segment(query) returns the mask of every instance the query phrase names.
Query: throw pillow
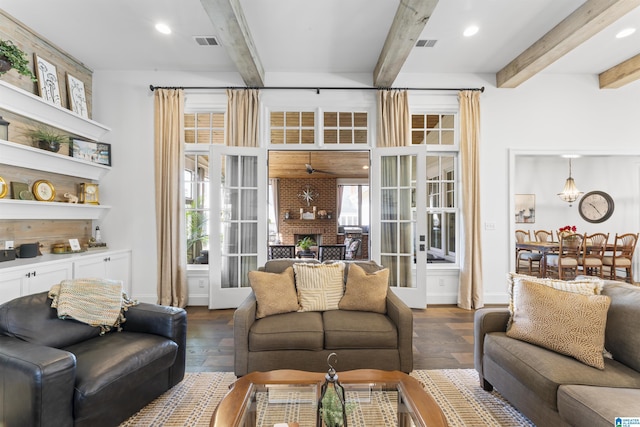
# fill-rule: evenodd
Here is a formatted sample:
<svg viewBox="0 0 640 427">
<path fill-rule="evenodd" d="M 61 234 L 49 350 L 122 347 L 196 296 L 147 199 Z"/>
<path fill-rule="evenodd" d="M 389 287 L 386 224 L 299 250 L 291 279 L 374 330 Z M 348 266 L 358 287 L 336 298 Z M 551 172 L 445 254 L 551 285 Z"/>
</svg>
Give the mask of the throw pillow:
<svg viewBox="0 0 640 427">
<path fill-rule="evenodd" d="M 513 314 L 514 301 L 515 297 L 513 292 L 514 284 L 521 280 L 525 280 L 554 288 L 559 290 L 586 295 L 600 295 L 604 284 L 602 279 L 595 277 L 584 277 L 578 280 L 567 281 L 549 278 L 540 278 L 511 272 L 507 274 L 507 279 L 509 298 L 509 305 L 510 317 L 508 325 L 510 325 Z"/>
<path fill-rule="evenodd" d="M 603 355 L 607 314 L 610 303 L 610 297 L 602 295 L 585 295 L 559 290 L 527 280 L 518 280 L 513 288 L 515 303 L 513 319 L 506 333 L 509 337 L 528 342 L 574 358 L 590 366 L 600 369 L 604 369 Z"/>
<path fill-rule="evenodd" d="M 368 311 L 386 314 L 386 297 L 388 289 L 388 284 L 389 270 L 385 268 L 372 273 L 367 273 L 363 268 L 356 264 L 354 264 L 349 267 L 344 295 L 339 303 L 339 308 L 343 310 L 364 311 Z"/>
<path fill-rule="evenodd" d="M 295 287 L 293 268 L 289 267 L 281 273 L 273 273 L 258 271 L 251 271 L 248 273 L 249 281 L 255 295 L 257 303 L 256 316 L 257 319 L 271 315 L 297 311 L 299 307 Z"/>
<path fill-rule="evenodd" d="M 300 307 L 300 311 L 317 311 L 336 310 L 344 291 L 343 273 L 345 265 L 342 261 L 329 264 L 314 264 L 300 263 L 294 264 L 295 278 L 296 285 Z"/>
</svg>

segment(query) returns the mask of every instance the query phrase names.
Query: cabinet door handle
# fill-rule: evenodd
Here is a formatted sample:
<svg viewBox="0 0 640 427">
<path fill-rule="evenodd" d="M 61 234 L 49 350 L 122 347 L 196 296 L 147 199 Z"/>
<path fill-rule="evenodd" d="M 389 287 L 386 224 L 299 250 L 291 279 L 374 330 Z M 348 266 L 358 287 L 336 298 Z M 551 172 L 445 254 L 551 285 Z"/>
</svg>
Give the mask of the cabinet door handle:
<svg viewBox="0 0 640 427">
<path fill-rule="evenodd" d="M 24 275 L 29 278 L 32 276 L 36 277 L 34 276 L 36 276 L 36 271 L 32 272 L 29 272 Z"/>
<path fill-rule="evenodd" d="M 110 261 L 110 257 L 107 257 L 102 260 L 105 262 L 109 262 Z"/>
</svg>

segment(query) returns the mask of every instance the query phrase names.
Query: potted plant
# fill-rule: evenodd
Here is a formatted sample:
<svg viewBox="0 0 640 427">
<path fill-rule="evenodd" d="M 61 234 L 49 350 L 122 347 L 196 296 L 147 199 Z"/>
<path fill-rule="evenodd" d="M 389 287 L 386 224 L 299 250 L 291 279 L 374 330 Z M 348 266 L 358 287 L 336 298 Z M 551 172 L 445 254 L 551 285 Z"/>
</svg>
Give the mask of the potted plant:
<svg viewBox="0 0 640 427">
<path fill-rule="evenodd" d="M 4 74 L 12 68 L 16 70 L 20 74 L 27 76 L 33 81 L 37 81 L 29 66 L 29 62 L 24 52 L 20 49 L 10 40 L 0 40 L 0 75 Z"/>
<path fill-rule="evenodd" d="M 316 243 L 313 238 L 309 236 L 305 236 L 305 237 L 297 241 L 297 246 L 301 248 L 303 253 L 310 253 L 310 247 L 316 245 Z"/>
<path fill-rule="evenodd" d="M 66 144 L 70 142 L 68 136 L 43 128 L 28 129 L 25 133 L 39 148 L 54 152 L 58 152 L 61 144 Z"/>
</svg>

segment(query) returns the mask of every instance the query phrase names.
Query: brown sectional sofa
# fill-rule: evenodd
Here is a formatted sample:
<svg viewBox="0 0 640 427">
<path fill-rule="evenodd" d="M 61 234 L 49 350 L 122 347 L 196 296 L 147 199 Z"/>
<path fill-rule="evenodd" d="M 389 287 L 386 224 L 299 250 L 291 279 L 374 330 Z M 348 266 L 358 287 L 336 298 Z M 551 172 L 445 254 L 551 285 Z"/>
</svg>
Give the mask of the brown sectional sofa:
<svg viewBox="0 0 640 427">
<path fill-rule="evenodd" d="M 334 351 L 339 358 L 335 368 L 340 371 L 364 368 L 390 370 L 398 370 L 409 373 L 413 367 L 412 341 L 413 327 L 413 316 L 411 310 L 389 289 L 386 299 L 386 314 L 371 312 L 338 310 L 283 313 L 256 319 L 256 299 L 253 292 L 236 310 L 234 316 L 235 374 L 241 376 L 254 371 L 265 371 L 279 369 L 294 369 L 318 372 L 327 371 L 327 356 Z M 297 262 L 318 262 L 313 260 L 280 259 L 268 261 L 261 270 L 273 273 L 280 273 Z M 354 261 L 369 273 L 384 268 L 372 261 Z M 346 262 L 345 284 L 349 265 L 353 262 Z"/>
<path fill-rule="evenodd" d="M 496 390 L 539 427 L 550 426 L 613 426 L 615 417 L 640 417 L 640 287 L 613 281 L 605 281 L 602 294 L 611 297 L 611 304 L 607 313 L 605 336 L 605 348 L 613 355 L 613 359 L 605 359 L 605 370 L 600 370 L 586 365 L 572 358 L 529 343 L 510 338 L 505 334 L 509 313 L 507 309 L 486 308 L 478 310 L 475 315 L 475 366 L 484 390 L 491 391 L 495 386 Z"/>
</svg>

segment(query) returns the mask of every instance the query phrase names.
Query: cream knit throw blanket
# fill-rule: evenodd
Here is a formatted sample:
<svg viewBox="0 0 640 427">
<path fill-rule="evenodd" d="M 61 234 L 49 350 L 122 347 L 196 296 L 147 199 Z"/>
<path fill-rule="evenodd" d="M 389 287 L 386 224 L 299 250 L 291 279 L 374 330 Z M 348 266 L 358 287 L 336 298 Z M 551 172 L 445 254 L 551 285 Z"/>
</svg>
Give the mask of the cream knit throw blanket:
<svg viewBox="0 0 640 427">
<path fill-rule="evenodd" d="M 122 290 L 122 281 L 93 278 L 65 280 L 53 286 L 49 292 L 49 296 L 52 300 L 51 308 L 57 308 L 58 317 L 62 319 L 71 318 L 101 329 L 101 335 L 115 327 L 119 332 L 125 320 L 124 313 L 130 306 L 138 305 L 138 301 L 131 301 Z"/>
</svg>

